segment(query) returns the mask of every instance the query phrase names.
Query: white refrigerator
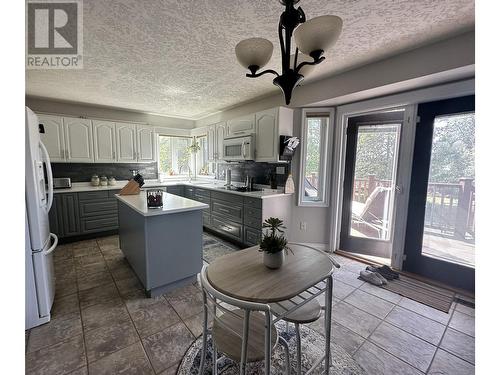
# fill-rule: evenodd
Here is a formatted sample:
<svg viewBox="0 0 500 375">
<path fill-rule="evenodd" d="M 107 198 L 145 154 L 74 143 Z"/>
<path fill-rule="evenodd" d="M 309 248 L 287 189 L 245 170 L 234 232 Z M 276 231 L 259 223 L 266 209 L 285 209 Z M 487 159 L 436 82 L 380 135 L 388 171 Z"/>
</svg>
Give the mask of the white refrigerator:
<svg viewBox="0 0 500 375">
<path fill-rule="evenodd" d="M 55 288 L 52 253 L 56 248 L 58 241 L 57 235 L 50 233 L 48 214 L 53 201 L 53 189 L 52 172 L 48 152 L 41 141 L 39 123 L 36 114 L 26 107 L 25 150 L 25 201 L 26 205 L 25 226 L 25 256 L 26 260 L 25 273 L 26 282 L 25 301 L 25 330 L 50 321 L 50 311 L 54 300 Z"/>
</svg>

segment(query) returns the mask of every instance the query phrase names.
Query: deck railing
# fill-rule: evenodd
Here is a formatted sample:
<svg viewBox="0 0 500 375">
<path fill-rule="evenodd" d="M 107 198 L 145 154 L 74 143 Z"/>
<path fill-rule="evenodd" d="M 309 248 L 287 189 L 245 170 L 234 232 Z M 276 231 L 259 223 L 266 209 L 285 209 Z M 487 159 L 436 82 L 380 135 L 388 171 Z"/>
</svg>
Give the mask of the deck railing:
<svg viewBox="0 0 500 375">
<path fill-rule="evenodd" d="M 473 239 L 475 236 L 475 188 L 474 179 L 470 178 L 461 178 L 458 183 L 428 183 L 425 219 L 425 227 L 439 230 L 442 233 L 450 234 L 456 237 L 464 239 Z M 393 180 L 376 179 L 375 175 L 370 175 L 366 178 L 355 179 L 354 182 L 352 199 L 358 202 L 365 203 L 368 197 L 377 186 L 390 187 Z"/>
</svg>

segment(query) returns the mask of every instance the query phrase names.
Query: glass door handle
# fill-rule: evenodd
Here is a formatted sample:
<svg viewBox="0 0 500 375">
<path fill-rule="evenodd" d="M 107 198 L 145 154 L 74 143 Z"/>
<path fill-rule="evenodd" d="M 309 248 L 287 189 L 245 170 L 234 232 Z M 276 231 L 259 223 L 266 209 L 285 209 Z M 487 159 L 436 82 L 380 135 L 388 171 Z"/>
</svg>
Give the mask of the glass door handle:
<svg viewBox="0 0 500 375">
<path fill-rule="evenodd" d="M 395 190 L 398 194 L 402 194 L 403 190 L 403 187 L 399 185 L 397 185 L 395 186 Z"/>
</svg>

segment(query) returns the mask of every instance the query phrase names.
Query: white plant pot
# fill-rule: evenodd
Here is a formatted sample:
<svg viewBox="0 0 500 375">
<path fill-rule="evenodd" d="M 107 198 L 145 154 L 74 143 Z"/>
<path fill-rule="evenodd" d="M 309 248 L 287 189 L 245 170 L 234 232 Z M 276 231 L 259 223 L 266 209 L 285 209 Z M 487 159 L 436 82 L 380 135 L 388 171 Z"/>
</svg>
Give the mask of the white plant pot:
<svg viewBox="0 0 500 375">
<path fill-rule="evenodd" d="M 266 267 L 273 269 L 277 269 L 281 267 L 283 263 L 284 259 L 284 253 L 285 252 L 281 251 L 277 253 L 270 253 L 264 252 L 263 257 L 263 262 Z"/>
</svg>

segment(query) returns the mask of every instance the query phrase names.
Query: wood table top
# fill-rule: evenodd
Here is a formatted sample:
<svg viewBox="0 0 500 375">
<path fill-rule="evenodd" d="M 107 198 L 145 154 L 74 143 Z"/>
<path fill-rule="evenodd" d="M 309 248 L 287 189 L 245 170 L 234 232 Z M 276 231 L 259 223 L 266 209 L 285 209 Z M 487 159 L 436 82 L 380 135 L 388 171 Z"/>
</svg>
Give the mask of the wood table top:
<svg viewBox="0 0 500 375">
<path fill-rule="evenodd" d="M 316 284 L 332 274 L 334 265 L 329 256 L 322 252 L 298 245 L 289 245 L 293 252 L 289 251 L 281 268 L 272 270 L 263 265 L 263 253 L 258 251 L 259 247 L 255 246 L 220 257 L 207 267 L 207 278 L 213 287 L 224 294 L 239 299 L 252 302 L 266 303 L 282 301 L 292 298 Z"/>
</svg>

